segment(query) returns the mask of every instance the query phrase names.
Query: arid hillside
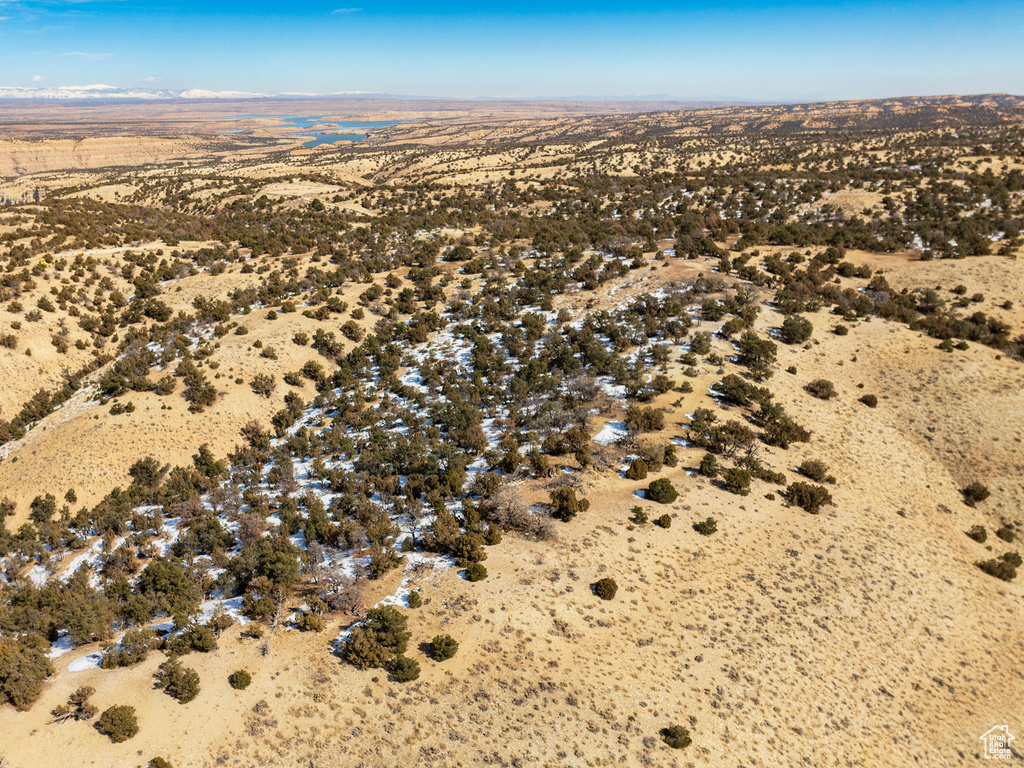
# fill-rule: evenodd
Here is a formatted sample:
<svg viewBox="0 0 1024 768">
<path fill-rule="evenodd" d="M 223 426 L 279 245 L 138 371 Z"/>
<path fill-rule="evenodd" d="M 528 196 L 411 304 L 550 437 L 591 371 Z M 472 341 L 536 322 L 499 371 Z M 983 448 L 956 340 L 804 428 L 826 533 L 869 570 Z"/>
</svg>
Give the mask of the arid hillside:
<svg viewBox="0 0 1024 768">
<path fill-rule="evenodd" d="M 5 141 L 48 151 L 0 181 L 0 734 L 2 767 L 89 766 L 423 766 L 986 765 L 978 738 L 996 724 L 1024 734 L 1022 559 L 1024 422 L 1024 137 L 1018 97 L 984 96 L 780 106 L 703 106 L 653 113 L 604 105 L 399 103 L 358 105 L 365 119 L 411 118 L 357 142 L 302 149 L 268 122 L 240 140 L 213 136 L 210 106 L 158 106 L 134 114 L 139 130 L 118 137 L 96 127 L 131 107 L 61 109 L 60 127 L 45 136 L 47 112 L 24 111 Z M 89 133 L 90 156 L 74 155 L 66 126 Z"/>
</svg>

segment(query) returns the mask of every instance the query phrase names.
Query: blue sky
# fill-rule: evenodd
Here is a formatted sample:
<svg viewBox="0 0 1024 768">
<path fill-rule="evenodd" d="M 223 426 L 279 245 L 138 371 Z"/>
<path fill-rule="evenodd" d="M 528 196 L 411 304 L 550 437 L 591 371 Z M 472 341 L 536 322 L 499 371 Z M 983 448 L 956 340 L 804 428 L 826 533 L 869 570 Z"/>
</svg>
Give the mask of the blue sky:
<svg viewBox="0 0 1024 768">
<path fill-rule="evenodd" d="M 646 2 L 642 5 L 604 2 L 535 1 L 505 7 L 463 2 L 280 1 L 68 0 L 0 0 L 0 86 L 62 86 L 101 83 L 124 87 L 326 93 L 360 91 L 429 96 L 551 97 L 661 95 L 680 98 L 790 101 L 956 93 L 1006 92 L 1024 95 L 1024 2 L 776 2 Z"/>
</svg>

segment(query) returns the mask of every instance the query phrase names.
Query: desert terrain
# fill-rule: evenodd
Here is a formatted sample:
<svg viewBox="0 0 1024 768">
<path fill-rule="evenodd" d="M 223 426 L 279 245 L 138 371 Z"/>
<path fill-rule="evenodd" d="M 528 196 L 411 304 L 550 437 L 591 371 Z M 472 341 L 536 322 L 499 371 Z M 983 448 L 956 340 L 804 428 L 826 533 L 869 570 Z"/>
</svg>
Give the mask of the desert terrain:
<svg viewBox="0 0 1024 768">
<path fill-rule="evenodd" d="M 150 105 L 24 105 L 4 110 L 0 131 L 0 719 L 0 766 L 608 766 L 985 765 L 980 736 L 997 724 L 1024 734 L 1024 595 L 1017 572 L 1024 526 L 1024 98 L 997 94 L 797 105 L 344 101 Z M 398 122 L 354 141 L 306 148 L 280 120 L 224 119 L 250 113 Z M 85 687 L 89 706 L 75 710 L 69 698 Z"/>
</svg>

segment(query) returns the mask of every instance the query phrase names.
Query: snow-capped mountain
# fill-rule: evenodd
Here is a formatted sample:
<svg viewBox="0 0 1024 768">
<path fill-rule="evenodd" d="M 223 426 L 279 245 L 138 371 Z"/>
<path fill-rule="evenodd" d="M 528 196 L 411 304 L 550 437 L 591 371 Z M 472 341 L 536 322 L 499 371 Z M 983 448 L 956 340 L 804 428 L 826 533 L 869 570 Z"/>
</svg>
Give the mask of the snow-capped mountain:
<svg viewBox="0 0 1024 768">
<path fill-rule="evenodd" d="M 38 87 L 0 86 L 0 99 L 136 99 L 157 100 L 180 99 L 237 99 L 266 97 L 272 94 L 255 93 L 240 91 L 213 91 L 201 89 L 173 90 L 159 90 L 136 88 L 124 88 L 102 84 L 81 86 Z"/>
</svg>

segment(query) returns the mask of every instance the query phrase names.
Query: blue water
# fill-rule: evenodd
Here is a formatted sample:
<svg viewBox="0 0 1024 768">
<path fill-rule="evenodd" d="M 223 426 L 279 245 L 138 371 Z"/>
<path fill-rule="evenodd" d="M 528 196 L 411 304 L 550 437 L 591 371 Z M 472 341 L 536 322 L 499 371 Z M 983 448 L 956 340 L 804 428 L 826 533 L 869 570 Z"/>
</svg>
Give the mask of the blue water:
<svg viewBox="0 0 1024 768">
<path fill-rule="evenodd" d="M 336 122 L 340 130 L 364 130 L 376 128 L 387 127 L 398 124 L 398 121 L 346 121 L 338 122 L 331 120 L 326 120 L 326 116 L 266 115 L 235 115 L 222 118 L 235 120 L 242 119 L 277 119 L 289 126 L 293 126 L 299 129 L 308 129 L 321 122 Z M 293 135 L 310 137 L 310 141 L 304 143 L 303 147 L 313 147 L 345 141 L 359 142 L 366 138 L 367 133 L 346 133 L 300 130 Z M 234 133 L 241 132 L 247 129 L 237 129 L 233 131 L 224 131 L 220 133 Z"/>
</svg>

